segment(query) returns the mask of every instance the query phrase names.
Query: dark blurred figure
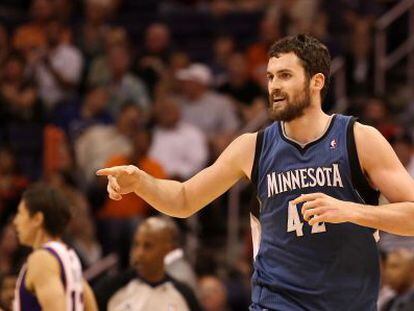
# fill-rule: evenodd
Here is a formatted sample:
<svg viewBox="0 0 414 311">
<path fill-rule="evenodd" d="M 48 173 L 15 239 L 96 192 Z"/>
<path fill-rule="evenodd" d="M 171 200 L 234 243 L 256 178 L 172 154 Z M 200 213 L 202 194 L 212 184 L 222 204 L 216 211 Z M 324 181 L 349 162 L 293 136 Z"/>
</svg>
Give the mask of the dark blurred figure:
<svg viewBox="0 0 414 311">
<path fill-rule="evenodd" d="M 17 273 L 13 272 L 9 272 L 7 273 L 3 273 L 5 274 L 0 273 L 0 310 L 8 311 L 12 311 L 13 307 L 14 293 L 17 280 Z"/>
<path fill-rule="evenodd" d="M 198 282 L 199 290 L 200 301 L 205 311 L 229 311 L 227 300 L 227 291 L 223 283 L 220 279 L 215 276 L 211 275 L 207 275 L 200 278 Z"/>
<path fill-rule="evenodd" d="M 131 261 L 132 269 L 124 272 L 114 277 L 103 280 L 96 286 L 95 291 L 99 304 L 100 310 L 118 310 L 122 306 L 124 310 L 129 309 L 139 311 L 144 311 L 148 310 L 155 311 L 167 310 L 173 307 L 177 310 L 184 310 L 199 311 L 201 309 L 192 291 L 185 285 L 168 276 L 165 272 L 164 263 L 164 258 L 173 248 L 172 236 L 168 226 L 163 217 L 152 217 L 145 220 L 138 228 L 135 233 L 131 253 Z"/>
<path fill-rule="evenodd" d="M 9 217 L 15 212 L 22 193 L 28 184 L 28 179 L 19 173 L 17 167 L 15 156 L 10 148 L 4 147 L 0 147 L 0 228 L 7 222 Z"/>
<path fill-rule="evenodd" d="M 92 87 L 87 90 L 82 98 L 60 104 L 54 111 L 52 117 L 52 122 L 64 130 L 70 141 L 73 142 L 85 131 L 91 126 L 98 124 L 112 124 L 114 121 L 112 117 L 107 110 L 109 95 L 106 88 L 97 86 L 99 87 Z"/>
<path fill-rule="evenodd" d="M 81 50 L 85 57 L 85 63 L 84 74 L 88 73 L 92 62 L 94 58 L 99 56 L 105 52 L 105 45 L 106 35 L 110 29 L 110 25 L 108 23 L 110 12 L 110 4 L 108 1 L 92 0 L 87 0 L 83 2 L 84 18 L 77 27 L 75 41 L 77 45 Z"/>
<path fill-rule="evenodd" d="M 234 38 L 230 35 L 220 35 L 214 40 L 213 49 L 213 58 L 209 66 L 211 68 L 213 77 L 213 86 L 220 87 L 228 80 L 227 65 L 230 59 L 235 51 L 235 42 Z"/>
<path fill-rule="evenodd" d="M 385 267 L 385 279 L 387 283 L 395 292 L 396 296 L 389 301 L 380 311 L 409 311 L 414 310 L 414 252 L 406 249 L 400 249 L 391 252 L 388 254 Z"/>
<path fill-rule="evenodd" d="M 281 37 L 280 21 L 276 16 L 268 15 L 269 16 L 264 16 L 259 25 L 259 40 L 247 48 L 246 54 L 248 65 L 249 70 L 252 76 L 256 81 L 260 81 L 262 74 L 266 74 L 263 72 L 263 68 L 267 68 L 268 58 L 268 51 L 270 47 L 275 41 Z"/>
<path fill-rule="evenodd" d="M 156 85 L 167 68 L 167 65 L 173 51 L 171 40 L 170 29 L 166 24 L 160 23 L 154 23 L 149 25 L 145 32 L 144 45 L 142 49 L 138 51 L 138 55 L 135 67 L 136 72 L 143 80 L 146 84 L 152 97 L 154 97 L 154 90 Z"/>
<path fill-rule="evenodd" d="M 3 67 L 4 61 L 6 60 L 9 54 L 10 50 L 9 35 L 7 29 L 4 25 L 0 24 L 0 65 L 2 69 Z"/>
<path fill-rule="evenodd" d="M 267 108 L 263 105 L 261 101 L 257 99 L 266 97 L 258 83 L 252 79 L 250 77 L 246 60 L 244 55 L 240 53 L 234 53 L 229 59 L 227 64 L 228 80 L 217 90 L 220 92 L 229 96 L 234 102 L 242 118 L 246 123 L 254 119 L 259 114 Z"/>
<path fill-rule="evenodd" d="M 0 232 L 0 273 L 7 274 L 11 272 L 18 271 L 22 265 L 23 261 L 28 253 L 28 249 L 19 246 L 17 234 L 11 222 L 1 227 Z"/>
<path fill-rule="evenodd" d="M 410 175 L 414 177 L 414 142 L 412 137 L 409 133 L 405 131 L 396 135 L 392 137 L 389 141 L 397 155 L 403 165 L 407 170 Z"/>
<path fill-rule="evenodd" d="M 345 57 L 346 59 L 347 79 L 348 91 L 351 96 L 365 96 L 373 94 L 374 88 L 374 70 L 373 41 L 371 25 L 368 20 L 358 17 L 353 23 L 350 30 L 347 53 Z"/>
<path fill-rule="evenodd" d="M 25 123 L 30 122 L 41 123 L 44 119 L 42 104 L 38 96 L 38 91 L 33 81 L 25 78 L 24 73 L 26 67 L 26 63 L 23 57 L 18 54 L 10 54 L 4 63 L 0 80 L 0 108 L 1 114 L 0 118 L 3 127 L 7 127 L 7 124 L 18 123 Z"/>
<path fill-rule="evenodd" d="M 377 97 L 370 97 L 361 102 L 361 106 L 362 110 L 361 114 L 361 118 L 363 122 L 376 128 L 380 131 L 385 138 L 389 139 L 393 136 L 401 132 L 402 130 L 401 126 L 396 123 L 392 118 L 392 114 L 390 113 L 388 104 L 384 99 Z"/>
</svg>

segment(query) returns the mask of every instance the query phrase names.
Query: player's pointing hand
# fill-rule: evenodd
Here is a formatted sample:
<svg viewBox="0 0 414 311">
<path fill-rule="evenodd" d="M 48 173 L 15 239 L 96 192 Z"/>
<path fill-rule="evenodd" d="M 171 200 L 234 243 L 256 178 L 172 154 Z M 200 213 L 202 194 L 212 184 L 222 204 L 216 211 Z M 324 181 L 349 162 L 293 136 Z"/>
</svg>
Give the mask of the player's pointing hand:
<svg viewBox="0 0 414 311">
<path fill-rule="evenodd" d="M 140 170 L 136 166 L 130 165 L 126 165 L 124 166 L 116 166 L 108 168 L 100 169 L 95 173 L 99 176 L 107 176 L 108 180 L 107 190 L 110 198 L 114 200 L 122 200 L 122 195 L 134 192 L 137 187 L 137 184 L 139 180 L 139 174 Z"/>
<path fill-rule="evenodd" d="M 362 205 L 355 203 L 346 201 L 342 201 L 322 193 L 313 193 L 309 194 L 305 194 L 298 197 L 291 202 L 294 204 L 304 203 L 301 210 L 305 221 L 308 221 L 310 226 L 320 222 L 337 223 L 341 223 L 351 221 Z"/>
</svg>

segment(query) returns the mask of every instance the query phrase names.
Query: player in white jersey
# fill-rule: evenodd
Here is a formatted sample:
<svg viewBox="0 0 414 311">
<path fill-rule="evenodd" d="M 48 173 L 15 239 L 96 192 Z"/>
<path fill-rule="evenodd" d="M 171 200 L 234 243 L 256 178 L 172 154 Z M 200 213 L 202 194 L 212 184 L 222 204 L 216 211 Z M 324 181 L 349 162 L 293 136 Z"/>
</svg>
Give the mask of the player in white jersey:
<svg viewBox="0 0 414 311">
<path fill-rule="evenodd" d="M 61 241 L 61 237 L 70 219 L 70 208 L 67 200 L 56 190 L 44 184 L 36 184 L 25 191 L 19 204 L 17 213 L 13 222 L 17 231 L 19 242 L 24 245 L 32 247 L 33 251 L 29 256 L 26 263 L 21 270 L 16 285 L 15 298 L 13 307 L 14 311 L 63 310 L 72 311 L 97 310 L 95 298 L 88 284 L 83 279 L 80 261 L 76 253 Z"/>
</svg>

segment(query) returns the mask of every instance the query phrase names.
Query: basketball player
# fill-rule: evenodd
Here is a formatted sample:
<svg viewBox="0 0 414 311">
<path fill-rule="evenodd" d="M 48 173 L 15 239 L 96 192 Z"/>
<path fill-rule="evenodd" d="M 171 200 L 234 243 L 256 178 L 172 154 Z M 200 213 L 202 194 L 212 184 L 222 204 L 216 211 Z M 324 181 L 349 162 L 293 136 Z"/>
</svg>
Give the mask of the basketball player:
<svg viewBox="0 0 414 311">
<path fill-rule="evenodd" d="M 73 311 L 90 310 L 97 310 L 95 299 L 92 291 L 87 283 L 83 280 L 80 261 L 74 251 L 64 244 L 60 239 L 63 232 L 70 219 L 70 212 L 68 202 L 60 193 L 46 185 L 36 184 L 26 190 L 23 195 L 18 207 L 18 211 L 15 217 L 14 222 L 20 243 L 33 248 L 33 252 L 29 256 L 26 263 L 21 270 L 16 285 L 14 305 L 14 311 L 61 310 Z"/>
<path fill-rule="evenodd" d="M 270 47 L 267 71 L 270 113 L 275 122 L 262 131 L 242 135 L 234 140 L 213 164 L 185 182 L 155 179 L 133 165 L 101 169 L 96 174 L 108 176 L 108 190 L 110 198 L 118 200 L 126 193 L 134 192 L 160 211 L 174 217 L 188 217 L 222 194 L 243 177 L 250 178 L 256 187 L 261 209 L 251 215 L 255 259 L 252 280 L 252 303 L 249 310 L 346 310 L 362 311 L 376 310 L 379 282 L 379 261 L 373 232 L 377 229 L 400 235 L 414 235 L 414 183 L 383 136 L 374 128 L 360 124 L 351 117 L 340 115 L 326 115 L 320 107 L 329 83 L 330 57 L 327 48 L 316 39 L 306 35 L 282 38 Z M 377 207 L 379 190 L 392 203 Z"/>
</svg>

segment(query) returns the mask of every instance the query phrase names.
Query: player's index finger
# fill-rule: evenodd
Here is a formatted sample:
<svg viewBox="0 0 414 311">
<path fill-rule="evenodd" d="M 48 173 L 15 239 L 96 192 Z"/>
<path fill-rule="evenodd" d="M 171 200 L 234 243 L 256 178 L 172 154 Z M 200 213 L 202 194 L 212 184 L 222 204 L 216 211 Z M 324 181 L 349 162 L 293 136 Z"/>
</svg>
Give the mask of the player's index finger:
<svg viewBox="0 0 414 311">
<path fill-rule="evenodd" d="M 318 193 L 312 193 L 308 194 L 303 194 L 298 197 L 291 202 L 294 204 L 296 204 L 312 200 L 313 200 L 320 196 L 319 195 Z"/>
<path fill-rule="evenodd" d="M 103 176 L 114 175 L 117 171 L 115 167 L 111 167 L 113 168 L 108 168 L 98 169 L 100 170 L 96 171 L 96 175 L 101 176 Z"/>
</svg>

